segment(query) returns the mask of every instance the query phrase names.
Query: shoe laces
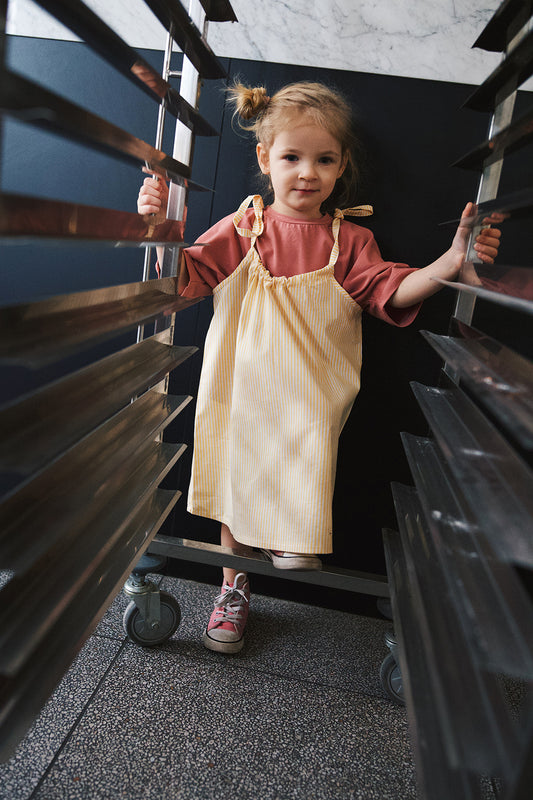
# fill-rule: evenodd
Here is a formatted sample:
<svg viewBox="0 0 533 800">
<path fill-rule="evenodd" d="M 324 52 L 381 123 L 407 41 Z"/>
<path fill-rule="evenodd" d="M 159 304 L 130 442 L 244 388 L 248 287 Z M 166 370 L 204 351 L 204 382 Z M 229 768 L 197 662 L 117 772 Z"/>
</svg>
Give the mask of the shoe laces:
<svg viewBox="0 0 533 800">
<path fill-rule="evenodd" d="M 217 622 L 233 622 L 240 621 L 244 608 L 244 604 L 249 602 L 244 589 L 246 582 L 239 588 L 236 583 L 243 573 L 239 573 L 236 577 L 232 586 L 228 584 L 225 585 L 221 594 L 215 599 L 214 604 L 216 610 Z"/>
</svg>

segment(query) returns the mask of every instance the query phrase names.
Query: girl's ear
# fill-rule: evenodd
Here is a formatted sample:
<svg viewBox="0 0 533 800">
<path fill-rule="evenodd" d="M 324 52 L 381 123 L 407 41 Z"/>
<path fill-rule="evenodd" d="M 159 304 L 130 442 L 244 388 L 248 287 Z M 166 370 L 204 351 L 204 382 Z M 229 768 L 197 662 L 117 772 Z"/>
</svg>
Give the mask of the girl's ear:
<svg viewBox="0 0 533 800">
<path fill-rule="evenodd" d="M 337 179 L 341 177 L 347 165 L 348 159 L 348 154 L 349 153 L 345 152 L 342 157 L 341 162 L 339 169 L 338 176 L 337 174 Z"/>
<path fill-rule="evenodd" d="M 259 166 L 262 173 L 266 175 L 270 174 L 269 153 L 265 146 L 259 141 L 256 148 L 256 152 Z"/>
</svg>

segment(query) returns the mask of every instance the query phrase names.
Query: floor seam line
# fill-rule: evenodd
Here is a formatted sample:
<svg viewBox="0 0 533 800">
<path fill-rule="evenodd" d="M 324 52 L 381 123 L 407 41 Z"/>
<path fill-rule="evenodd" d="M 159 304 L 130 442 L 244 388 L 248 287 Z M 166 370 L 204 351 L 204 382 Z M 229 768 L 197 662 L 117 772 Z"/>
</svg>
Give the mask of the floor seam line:
<svg viewBox="0 0 533 800">
<path fill-rule="evenodd" d="M 124 650 L 126 638 L 121 641 L 120 646 L 102 675 L 97 684 L 70 727 L 43 773 L 27 799 L 30 800 L 35 797 L 37 792 L 41 787 L 53 768 L 62 752 L 72 737 L 87 709 L 93 700 L 118 658 Z"/>
<path fill-rule="evenodd" d="M 277 678 L 285 680 L 291 683 L 297 683 L 311 687 L 321 688 L 364 697 L 368 699 L 373 699 L 381 701 L 387 701 L 388 697 L 355 688 L 340 687 L 330 683 L 313 681 L 307 678 L 299 678 L 274 671 L 244 666 L 238 668 L 250 673 L 263 675 L 270 678 Z M 214 666 L 220 668 L 221 671 L 225 671 L 225 665 L 216 663 L 214 664 L 193 655 L 181 656 L 181 657 L 190 661 L 194 661 L 196 665 L 210 668 Z M 126 640 L 126 644 L 136 646 L 127 640 Z"/>
</svg>

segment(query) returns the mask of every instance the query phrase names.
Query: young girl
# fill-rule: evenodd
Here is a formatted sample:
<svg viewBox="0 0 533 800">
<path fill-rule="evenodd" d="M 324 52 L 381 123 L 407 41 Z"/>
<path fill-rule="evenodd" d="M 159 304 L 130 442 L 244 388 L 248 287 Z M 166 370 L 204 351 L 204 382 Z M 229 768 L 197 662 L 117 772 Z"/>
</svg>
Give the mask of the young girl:
<svg viewBox="0 0 533 800">
<path fill-rule="evenodd" d="M 194 297 L 214 293 L 214 314 L 207 336 L 196 410 L 194 449 L 188 511 L 221 522 L 221 543 L 245 554 L 252 548 L 261 548 L 279 569 L 321 569 L 319 554 L 332 553 L 332 502 L 339 437 L 359 389 L 361 361 L 361 314 L 363 309 L 391 324 L 404 327 L 414 320 L 421 302 L 441 288 L 432 278 L 455 279 L 463 261 L 470 228 L 466 219 L 476 211 L 469 202 L 449 251 L 421 270 L 383 260 L 371 232 L 342 218 L 372 214 L 371 206 L 347 208 L 358 181 L 349 106 L 335 91 L 316 83 L 290 84 L 269 98 L 264 89 L 236 85 L 231 92 L 237 113 L 256 134 L 259 169 L 270 181 L 274 201 L 265 209 L 260 195 L 247 198 L 236 212 L 217 223 L 193 246 L 184 250 L 180 285 L 183 296 Z M 225 568 L 223 586 L 202 639 L 208 649 L 232 654 L 242 649 L 250 595 L 247 575 Z M 168 188 L 162 181 L 146 178 L 138 196 L 138 213 L 165 215 Z M 475 248 L 481 260 L 491 263 L 498 251 L 500 231 L 489 227 L 478 235 Z"/>
</svg>

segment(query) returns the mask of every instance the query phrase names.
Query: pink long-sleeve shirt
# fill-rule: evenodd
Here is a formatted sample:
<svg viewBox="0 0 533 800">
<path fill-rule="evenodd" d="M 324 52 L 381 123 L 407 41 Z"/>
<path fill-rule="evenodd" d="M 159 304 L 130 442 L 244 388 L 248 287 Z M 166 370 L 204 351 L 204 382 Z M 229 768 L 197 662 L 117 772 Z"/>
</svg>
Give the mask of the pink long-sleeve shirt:
<svg viewBox="0 0 533 800">
<path fill-rule="evenodd" d="M 383 260 L 372 232 L 356 224 L 343 220 L 339 231 L 339 256 L 334 269 L 335 278 L 356 303 L 364 310 L 390 324 L 402 327 L 410 324 L 418 312 L 420 304 L 400 309 L 392 307 L 389 301 L 404 278 L 414 270 L 406 265 Z M 263 264 L 274 277 L 290 277 L 320 269 L 328 264 L 333 243 L 332 218 L 329 214 L 315 220 L 301 220 L 282 215 L 267 206 L 264 210 L 264 231 L 256 240 L 256 248 Z M 221 220 L 200 237 L 194 245 L 184 250 L 184 262 L 189 277 L 181 295 L 192 298 L 207 295 L 233 272 L 248 252 L 251 240 L 238 234 L 233 223 L 233 214 Z M 253 209 L 248 209 L 238 227 L 251 229 L 254 219 Z"/>
</svg>

